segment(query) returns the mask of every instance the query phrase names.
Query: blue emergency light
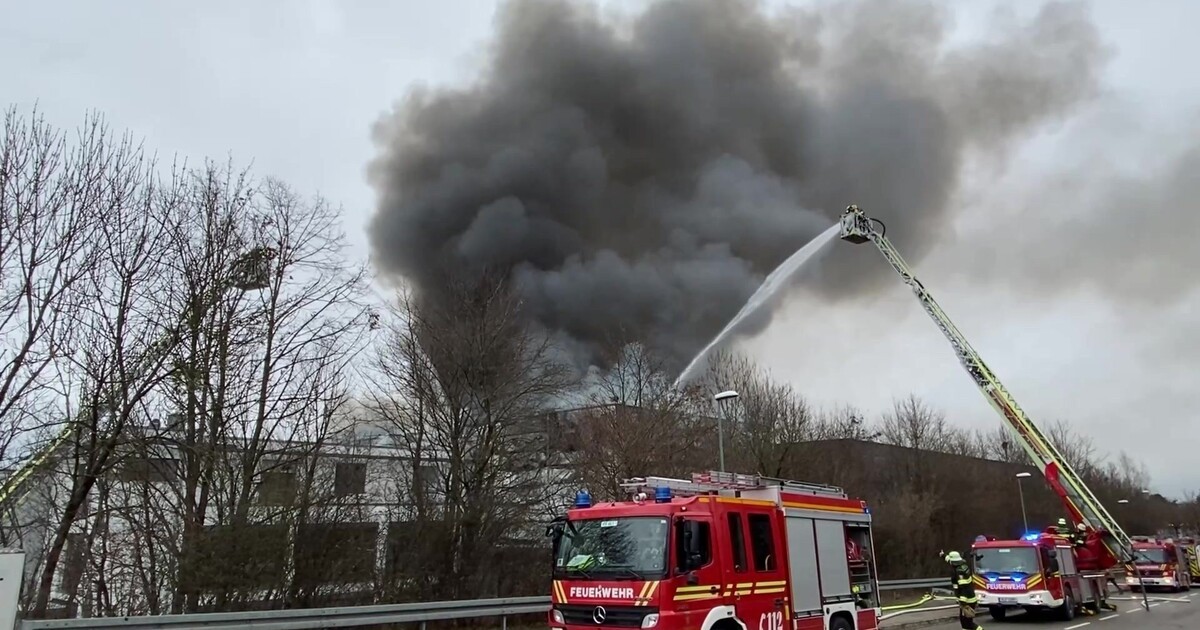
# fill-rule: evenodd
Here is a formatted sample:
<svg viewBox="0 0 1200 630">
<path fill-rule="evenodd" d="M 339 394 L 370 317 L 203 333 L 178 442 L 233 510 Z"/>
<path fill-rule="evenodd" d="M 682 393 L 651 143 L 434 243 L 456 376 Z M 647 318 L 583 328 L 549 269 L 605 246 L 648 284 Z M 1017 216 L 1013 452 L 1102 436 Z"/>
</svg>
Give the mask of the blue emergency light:
<svg viewBox="0 0 1200 630">
<path fill-rule="evenodd" d="M 1032 533 L 1027 533 L 1021 537 L 1022 540 L 1029 541 L 1034 541 L 1038 540 L 1040 534 L 1035 532 L 1030 532 Z"/>
<path fill-rule="evenodd" d="M 586 490 L 581 490 L 577 492 L 575 500 L 575 508 L 590 508 L 592 503 L 590 495 Z"/>
<path fill-rule="evenodd" d="M 671 501 L 671 492 L 669 487 L 659 487 L 655 489 L 655 499 L 656 503 L 667 503 Z"/>
</svg>

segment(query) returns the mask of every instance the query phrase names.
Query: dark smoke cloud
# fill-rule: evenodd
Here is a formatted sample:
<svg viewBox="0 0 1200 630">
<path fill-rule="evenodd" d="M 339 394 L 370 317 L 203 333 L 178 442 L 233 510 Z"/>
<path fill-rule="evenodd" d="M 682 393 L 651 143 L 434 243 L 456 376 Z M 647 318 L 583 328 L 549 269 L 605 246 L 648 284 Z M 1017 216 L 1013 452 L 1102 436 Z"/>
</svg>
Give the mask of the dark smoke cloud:
<svg viewBox="0 0 1200 630">
<path fill-rule="evenodd" d="M 1075 4 L 1049 4 L 1027 22 L 1010 21 L 994 27 L 987 40 L 962 48 L 946 48 L 947 17 L 929 3 L 892 1 L 845 2 L 772 14 L 751 0 L 664 0 L 619 23 L 602 20 L 594 7 L 565 0 L 515 0 L 501 8 L 489 66 L 470 87 L 414 92 L 374 130 L 380 153 L 369 172 L 380 201 L 370 231 L 375 258 L 383 271 L 404 276 L 426 295 L 437 297 L 437 268 L 446 264 L 512 269 L 536 323 L 563 339 L 580 362 L 596 361 L 596 349 L 617 331 L 642 337 L 682 364 L 727 322 L 770 270 L 834 221 L 846 204 L 858 203 L 889 223 L 889 233 L 912 259 L 919 259 L 937 238 L 964 159 L 974 152 L 997 154 L 1046 121 L 1063 117 L 1092 95 L 1106 54 L 1084 8 Z M 839 247 L 819 273 L 819 291 L 830 297 L 855 294 L 881 279 L 862 270 L 879 268 L 877 259 Z"/>
</svg>

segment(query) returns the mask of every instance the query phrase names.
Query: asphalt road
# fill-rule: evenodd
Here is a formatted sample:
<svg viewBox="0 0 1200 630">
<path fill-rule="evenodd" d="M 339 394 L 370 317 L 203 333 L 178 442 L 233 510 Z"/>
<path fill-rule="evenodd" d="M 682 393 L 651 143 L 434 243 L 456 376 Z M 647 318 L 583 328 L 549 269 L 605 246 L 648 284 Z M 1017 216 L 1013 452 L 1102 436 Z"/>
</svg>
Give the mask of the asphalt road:
<svg viewBox="0 0 1200 630">
<path fill-rule="evenodd" d="M 1186 593 L 1182 594 L 1151 594 L 1150 610 L 1143 609 L 1140 601 L 1127 600 L 1128 594 L 1111 597 L 1119 610 L 1115 613 L 1109 612 L 1091 616 L 1077 616 L 1075 620 L 1068 622 L 1044 619 L 1027 619 L 1020 612 L 1014 612 L 1002 622 L 994 620 L 982 610 L 976 621 L 986 630 L 1174 630 L 1200 630 L 1200 594 Z M 929 630 L 950 630 L 960 628 L 956 619 L 947 622 L 924 626 Z M 1187 600 L 1182 602 L 1170 601 L 1154 601 L 1153 597 L 1160 597 Z"/>
</svg>

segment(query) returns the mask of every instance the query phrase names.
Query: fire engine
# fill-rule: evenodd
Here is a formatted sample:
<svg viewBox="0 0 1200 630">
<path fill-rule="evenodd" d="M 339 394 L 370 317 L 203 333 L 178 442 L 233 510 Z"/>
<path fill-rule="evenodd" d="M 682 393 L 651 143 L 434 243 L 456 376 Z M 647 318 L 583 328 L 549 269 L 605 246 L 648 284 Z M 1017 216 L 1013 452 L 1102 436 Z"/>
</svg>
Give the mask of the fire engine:
<svg viewBox="0 0 1200 630">
<path fill-rule="evenodd" d="M 920 281 L 886 236 L 886 227 L 881 220 L 869 217 L 856 205 L 845 209 L 840 221 L 839 238 L 855 244 L 873 243 L 893 269 L 912 290 L 923 308 L 950 343 L 958 359 L 976 386 L 1002 418 L 1010 431 L 1031 459 L 1041 470 L 1049 486 L 1061 499 L 1073 523 L 1082 527 L 1083 541 L 1062 551 L 1057 542 L 1046 552 L 1055 551 L 1060 569 L 1068 567 L 1087 575 L 1086 583 L 1091 585 L 1101 581 L 1105 571 L 1133 557 L 1132 541 L 1049 439 L 1019 405 Z M 1068 617 L 1074 615 L 1076 605 L 1085 594 L 1080 590 L 1063 596 L 1062 613 Z M 997 616 L 1003 616 L 1012 598 L 1006 594 L 1003 604 L 996 593 L 996 604 L 988 609 Z M 1019 541 L 1005 541 L 1013 549 L 1020 548 Z"/>
<path fill-rule="evenodd" d="M 1185 556 L 1188 562 L 1188 566 L 1191 584 L 1196 584 L 1200 583 L 1200 547 L 1195 538 L 1189 536 L 1177 539 L 1177 543 L 1182 547 Z"/>
<path fill-rule="evenodd" d="M 720 472 L 693 474 L 690 480 L 655 477 L 634 478 L 621 485 L 631 495 L 628 500 L 593 504 L 586 490 L 577 494 L 575 506 L 548 529 L 553 545 L 551 629 L 614 628 L 729 630 L 870 630 L 878 627 L 880 613 L 870 511 L 864 501 L 849 498 L 842 489 L 831 486 Z"/>
<path fill-rule="evenodd" d="M 979 537 L 972 547 L 975 584 L 980 606 L 986 607 L 994 619 L 1004 619 L 1009 609 L 1022 608 L 1028 611 L 1054 610 L 1063 620 L 1071 620 L 1082 604 L 1093 610 L 1099 610 L 1107 604 L 1107 574 L 1082 569 L 1071 540 L 1051 527 L 1044 532 L 1027 534 L 1018 540 L 999 540 L 986 536 Z"/>
<path fill-rule="evenodd" d="M 1171 539 L 1162 540 L 1150 537 L 1136 536 L 1133 540 L 1134 557 L 1132 562 L 1126 562 L 1126 583 L 1132 588 L 1144 588 L 1159 587 L 1178 592 L 1189 590 L 1192 584 L 1188 558 L 1185 552 L 1185 547 Z"/>
</svg>

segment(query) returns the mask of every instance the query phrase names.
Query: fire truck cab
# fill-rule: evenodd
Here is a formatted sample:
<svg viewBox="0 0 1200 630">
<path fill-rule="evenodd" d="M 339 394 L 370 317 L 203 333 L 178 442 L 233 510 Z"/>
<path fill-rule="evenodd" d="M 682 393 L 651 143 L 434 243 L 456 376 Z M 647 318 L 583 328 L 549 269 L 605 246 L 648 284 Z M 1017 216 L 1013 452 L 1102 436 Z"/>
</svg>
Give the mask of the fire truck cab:
<svg viewBox="0 0 1200 630">
<path fill-rule="evenodd" d="M 871 630 L 877 628 L 880 614 L 870 512 L 864 501 L 850 499 L 840 488 L 746 475 L 712 472 L 692 475 L 691 480 L 650 477 L 632 479 L 622 485 L 631 495 L 631 500 L 593 504 L 587 492 L 578 493 L 575 506 L 547 530 L 553 542 L 551 629 L 558 630 L 613 628 L 728 630 Z"/>
<path fill-rule="evenodd" d="M 1133 541 L 1134 563 L 1126 563 L 1126 584 L 1134 589 L 1145 588 L 1162 588 L 1176 592 L 1189 590 L 1192 584 L 1188 558 L 1182 545 L 1178 545 L 1171 539 L 1162 540 L 1150 537 L 1134 536 Z"/>
<path fill-rule="evenodd" d="M 1107 600 L 1106 573 L 1081 569 L 1076 550 L 1069 539 L 1049 528 L 1044 532 L 1027 534 L 1019 540 L 998 540 L 982 535 L 972 546 L 974 578 L 980 606 L 986 607 L 993 618 L 1002 620 L 1010 609 L 1023 608 L 1029 611 L 1053 610 L 1064 620 L 1072 620 L 1082 605 L 1097 611 Z"/>
</svg>

